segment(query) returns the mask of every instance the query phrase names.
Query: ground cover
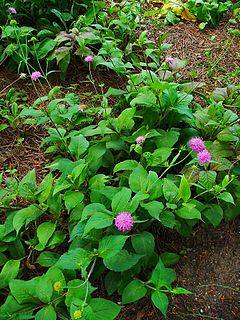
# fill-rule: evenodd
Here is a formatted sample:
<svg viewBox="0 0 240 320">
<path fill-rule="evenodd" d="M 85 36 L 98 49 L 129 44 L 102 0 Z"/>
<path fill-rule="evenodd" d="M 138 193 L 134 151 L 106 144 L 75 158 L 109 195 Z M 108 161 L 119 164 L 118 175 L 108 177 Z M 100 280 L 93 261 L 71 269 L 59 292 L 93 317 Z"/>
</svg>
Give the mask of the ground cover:
<svg viewBox="0 0 240 320">
<path fill-rule="evenodd" d="M 2 186 L 0 190 L 1 212 L 0 236 L 2 269 L 0 279 L 2 305 L 0 311 L 2 319 L 131 319 L 179 319 L 239 319 L 239 217 L 239 136 L 238 115 L 239 99 L 237 18 L 229 10 L 214 30 L 205 25 L 203 30 L 198 30 L 199 22 L 186 22 L 171 26 L 156 26 L 158 19 L 140 18 L 153 7 L 141 3 L 137 10 L 134 2 L 120 2 L 102 10 L 103 2 L 87 9 L 85 1 L 77 1 L 81 3 L 83 26 L 77 21 L 75 32 L 88 33 L 88 40 L 55 48 L 54 59 L 65 60 L 61 75 L 41 72 L 34 81 L 34 44 L 30 51 L 33 57 L 20 56 L 24 60 L 20 65 L 26 73 L 18 82 L 9 86 L 18 89 L 5 95 L 9 88 L 5 89 L 17 76 L 12 72 L 1 69 L 1 168 Z M 58 13 L 52 8 L 39 16 L 54 21 L 51 37 L 73 37 L 68 25 L 80 11 L 71 11 L 72 17 Z M 56 18 L 65 23 L 64 34 L 56 27 Z M 12 51 L 8 63 L 13 66 L 18 60 Z M 17 39 L 15 46 L 24 48 L 25 40 Z M 48 40 L 35 46 L 40 50 L 53 40 Z M 178 14 L 172 12 L 167 19 L 178 19 Z M 234 35 L 229 28 L 231 23 L 236 27 Z M 100 42 L 99 30 L 104 30 L 104 35 Z M 47 49 L 51 61 L 52 47 Z M 165 40 L 164 32 L 172 33 Z M 24 70 L 24 63 L 33 62 Z M 24 88 L 25 94 L 15 94 Z M 76 48 L 78 58 L 72 55 Z M 62 11 L 68 13 L 67 5 Z M 153 39 L 160 42 L 157 47 Z M 61 50 L 65 54 L 59 59 Z M 8 60 L 3 54 L 4 64 Z M 83 51 L 79 54 L 78 44 Z M 107 24 L 106 14 L 111 24 Z M 190 60 L 187 66 L 184 59 Z"/>
</svg>

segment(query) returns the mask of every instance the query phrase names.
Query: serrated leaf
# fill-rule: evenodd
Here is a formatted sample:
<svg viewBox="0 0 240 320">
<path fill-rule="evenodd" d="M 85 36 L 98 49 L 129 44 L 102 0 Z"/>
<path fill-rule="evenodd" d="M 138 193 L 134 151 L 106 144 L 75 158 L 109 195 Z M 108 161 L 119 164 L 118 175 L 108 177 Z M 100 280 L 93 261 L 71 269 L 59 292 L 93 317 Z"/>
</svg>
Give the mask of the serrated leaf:
<svg viewBox="0 0 240 320">
<path fill-rule="evenodd" d="M 78 191 L 66 191 L 64 195 L 65 205 L 68 211 L 69 211 L 77 206 L 84 198 L 84 194 L 82 192 Z"/>
<path fill-rule="evenodd" d="M 115 194 L 112 200 L 112 205 L 111 203 L 112 211 L 115 213 L 119 213 L 123 211 L 127 211 L 127 207 L 128 203 L 131 198 L 131 190 L 127 188 L 123 188 L 122 190 Z"/>
<path fill-rule="evenodd" d="M 79 160 L 81 155 L 88 149 L 89 143 L 85 137 L 81 134 L 79 136 L 75 136 L 71 138 L 71 141 L 69 145 L 69 149 L 71 153 L 75 156 L 77 160 Z"/>
</svg>

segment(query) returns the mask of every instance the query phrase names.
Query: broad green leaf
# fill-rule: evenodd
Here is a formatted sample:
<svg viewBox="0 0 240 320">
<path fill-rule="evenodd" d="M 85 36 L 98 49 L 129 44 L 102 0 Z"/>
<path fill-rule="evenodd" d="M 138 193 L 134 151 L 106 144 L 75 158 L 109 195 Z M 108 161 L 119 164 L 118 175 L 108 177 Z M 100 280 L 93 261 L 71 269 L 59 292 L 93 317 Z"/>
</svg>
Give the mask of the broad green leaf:
<svg viewBox="0 0 240 320">
<path fill-rule="evenodd" d="M 140 191 L 145 192 L 147 187 L 147 179 L 148 175 L 146 170 L 141 166 L 140 166 L 136 168 L 135 168 L 129 177 L 129 184 L 132 191 L 136 193 Z"/>
<path fill-rule="evenodd" d="M 147 290 L 142 282 L 138 280 L 134 280 L 128 284 L 123 291 L 122 296 L 122 303 L 125 304 L 131 303 L 136 301 L 142 298 L 146 295 L 147 291 Z"/>
<path fill-rule="evenodd" d="M 155 138 L 154 140 L 158 148 L 166 147 L 170 148 L 174 147 L 173 146 L 178 140 L 180 133 L 176 131 L 172 130 L 166 132 L 162 130 L 160 130 L 160 136 Z"/>
<path fill-rule="evenodd" d="M 23 227 L 25 224 L 25 227 L 32 221 L 37 219 L 43 212 L 37 207 L 33 205 L 30 205 L 29 207 L 19 210 L 15 215 L 13 219 L 13 226 L 17 233 L 18 233 L 22 226 Z"/>
<path fill-rule="evenodd" d="M 83 221 L 92 216 L 96 214 L 103 213 L 109 213 L 109 212 L 103 204 L 97 203 L 92 203 L 88 205 L 83 209 L 82 216 L 81 220 Z"/>
<path fill-rule="evenodd" d="M 223 212 L 222 208 L 218 205 L 214 204 L 208 204 L 210 205 L 206 205 L 206 207 L 203 211 L 202 213 L 213 226 L 215 227 L 219 225 L 223 218 Z"/>
<path fill-rule="evenodd" d="M 37 263 L 44 267 L 50 267 L 54 265 L 59 259 L 60 256 L 57 253 L 48 251 L 43 251 L 38 257 L 36 261 L 36 263 Z"/>
<path fill-rule="evenodd" d="M 184 219 L 201 219 L 201 212 L 194 207 L 194 205 L 185 205 L 185 206 L 175 211 L 178 216 Z"/>
<path fill-rule="evenodd" d="M 176 198 L 178 194 L 178 187 L 170 180 L 166 178 L 165 178 L 163 182 L 163 192 L 165 199 L 169 202 L 173 202 Z"/>
<path fill-rule="evenodd" d="M 17 277 L 19 270 L 20 264 L 20 260 L 8 260 L 2 269 L 0 275 L 0 288 L 3 288 L 8 286 L 10 281 L 15 278 Z"/>
<path fill-rule="evenodd" d="M 134 108 L 126 108 L 126 109 L 122 111 L 118 118 L 116 120 L 116 128 L 118 132 L 121 132 L 123 130 L 127 130 L 127 131 L 131 130 L 134 125 L 134 123 L 133 118 L 136 111 L 136 109 Z"/>
<path fill-rule="evenodd" d="M 0 266 L 3 266 L 8 260 L 6 256 L 5 257 L 5 253 L 4 255 L 1 251 L 0 254 Z"/>
<path fill-rule="evenodd" d="M 164 287 L 168 288 L 170 287 L 172 282 L 176 279 L 176 274 L 175 270 L 171 269 L 165 267 L 163 263 L 160 258 L 158 263 L 154 269 L 152 273 L 151 279 L 152 283 L 156 286 L 157 289 L 161 289 L 159 288 Z"/>
<path fill-rule="evenodd" d="M 119 252 L 114 256 L 103 260 L 104 265 L 109 269 L 116 272 L 122 272 L 128 270 L 136 264 L 142 257 L 142 255 L 138 255 L 130 253 L 127 252 L 129 251 L 123 250 L 122 250 Z"/>
<path fill-rule="evenodd" d="M 145 231 L 143 232 L 138 234 L 134 234 L 131 238 L 132 245 L 137 254 L 139 254 L 145 256 L 150 256 L 153 254 L 155 247 L 155 243 L 154 236 L 149 232 Z"/>
<path fill-rule="evenodd" d="M 81 133 L 79 136 L 75 136 L 71 138 L 71 141 L 69 145 L 69 149 L 71 153 L 75 156 L 77 160 L 79 160 L 81 155 L 88 149 L 89 143 L 86 139 Z"/>
<path fill-rule="evenodd" d="M 84 194 L 82 192 L 78 191 L 66 191 L 64 195 L 65 205 L 68 211 L 69 211 L 77 206 L 84 198 Z"/>
<path fill-rule="evenodd" d="M 164 211 L 160 213 L 159 220 L 162 224 L 164 226 L 168 228 L 169 228 L 173 229 L 176 223 L 176 219 L 174 214 L 170 211 L 168 210 L 164 210 Z"/>
<path fill-rule="evenodd" d="M 116 319 L 116 318 L 119 313 L 121 309 L 122 308 L 113 302 L 102 298 L 92 298 L 89 304 L 93 311 L 95 318 L 94 320 L 112 320 Z"/>
<path fill-rule="evenodd" d="M 99 213 L 97 212 L 89 218 L 84 229 L 84 235 L 85 235 L 91 231 L 93 229 L 102 229 L 111 225 L 112 225 L 113 221 L 114 218 L 108 214 L 99 212 Z"/>
<path fill-rule="evenodd" d="M 106 259 L 110 258 L 118 253 L 123 247 L 125 243 L 128 238 L 128 236 L 118 235 L 109 235 L 111 236 L 106 236 L 99 242 L 99 246 L 98 250 L 99 256 L 105 259 Z"/>
<path fill-rule="evenodd" d="M 56 312 L 55 311 L 52 305 L 48 305 L 50 306 L 47 306 L 43 308 L 39 311 L 37 313 L 35 317 L 35 320 L 56 320 L 57 318 Z"/>
<path fill-rule="evenodd" d="M 40 281 L 40 277 L 36 277 L 28 281 L 21 280 L 15 279 L 12 280 L 9 285 L 11 293 L 19 304 L 23 304 L 31 302 L 35 302 L 35 303 L 39 302 L 39 299 L 37 295 L 38 287 Z"/>
<path fill-rule="evenodd" d="M 217 198 L 229 203 L 233 204 L 234 205 L 235 203 L 233 198 L 231 194 L 232 193 L 226 192 L 225 192 L 221 193 L 221 194 L 217 196 Z"/>
<path fill-rule="evenodd" d="M 52 283 L 51 283 L 46 275 L 44 275 L 39 278 L 39 282 L 36 288 L 36 294 L 37 296 L 40 300 L 41 301 L 47 304 L 48 303 L 52 300 L 51 299 L 53 292 L 53 288 Z"/>
<path fill-rule="evenodd" d="M 44 247 L 46 246 L 49 240 L 53 234 L 56 228 L 56 225 L 50 222 L 44 222 L 38 226 L 37 231 L 37 236 L 40 244 Z"/>
<path fill-rule="evenodd" d="M 167 147 L 164 147 L 156 149 L 153 153 L 147 152 L 144 153 L 143 156 L 146 160 L 148 166 L 156 166 L 166 161 L 169 157 L 172 151 L 172 149 Z"/>
<path fill-rule="evenodd" d="M 210 171 L 201 171 L 199 174 L 199 183 L 205 187 L 207 189 L 211 189 L 215 184 L 216 179 L 217 175 L 218 174 L 214 171 L 208 170 Z"/>
<path fill-rule="evenodd" d="M 113 172 L 115 173 L 119 171 L 127 170 L 131 171 L 135 169 L 139 165 L 137 161 L 133 160 L 126 160 L 124 161 L 123 161 L 115 165 L 114 170 Z"/>
<path fill-rule="evenodd" d="M 48 198 L 50 194 L 52 187 L 53 181 L 53 177 L 51 173 L 49 173 L 42 181 L 39 187 L 38 188 L 36 193 L 38 201 L 41 203 L 45 202 Z"/>
<path fill-rule="evenodd" d="M 119 213 L 123 211 L 127 211 L 127 207 L 128 203 L 131 198 L 131 190 L 127 188 L 122 188 L 122 190 L 120 191 L 113 197 L 111 206 L 114 213 Z"/>
<path fill-rule="evenodd" d="M 180 256 L 178 254 L 167 252 L 165 252 L 161 254 L 160 257 L 165 267 L 168 267 L 174 265 L 180 260 Z"/>
<path fill-rule="evenodd" d="M 167 295 L 165 293 L 158 291 L 154 291 L 151 298 L 154 305 L 161 311 L 165 318 L 166 318 L 167 311 L 169 302 L 168 299 Z"/>
<path fill-rule="evenodd" d="M 118 290 L 122 281 L 123 280 L 119 277 L 119 273 L 111 271 L 109 271 L 105 277 L 104 282 L 106 290 L 109 295 L 113 294 L 114 292 Z"/>
<path fill-rule="evenodd" d="M 23 178 L 19 184 L 18 188 L 19 194 L 20 196 L 29 200 L 33 200 L 36 189 L 36 174 L 35 169 L 33 169 Z"/>
<path fill-rule="evenodd" d="M 164 206 L 162 202 L 154 201 L 150 202 L 141 204 L 142 207 L 145 208 L 152 217 L 158 220 L 160 220 L 159 215 L 160 217 L 160 214 L 164 208 Z"/>
<path fill-rule="evenodd" d="M 191 192 L 189 183 L 184 174 L 181 179 L 180 185 L 179 188 L 179 194 L 181 198 L 182 198 L 184 202 L 188 202 L 188 201 L 191 197 Z"/>
<path fill-rule="evenodd" d="M 57 267 L 61 269 L 72 270 L 77 270 L 82 268 L 86 268 L 90 263 L 92 259 L 91 253 L 81 248 L 78 248 L 71 250 L 61 256 L 55 265 Z"/>
</svg>

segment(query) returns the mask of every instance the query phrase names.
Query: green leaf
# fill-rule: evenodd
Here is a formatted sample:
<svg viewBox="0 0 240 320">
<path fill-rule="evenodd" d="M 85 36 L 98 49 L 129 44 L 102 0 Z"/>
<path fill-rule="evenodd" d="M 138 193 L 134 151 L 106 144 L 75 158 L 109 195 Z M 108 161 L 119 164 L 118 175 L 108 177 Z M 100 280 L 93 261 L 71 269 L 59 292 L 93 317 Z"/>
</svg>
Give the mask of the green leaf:
<svg viewBox="0 0 240 320">
<path fill-rule="evenodd" d="M 185 176 L 183 175 L 181 179 L 180 185 L 179 188 L 179 194 L 181 198 L 182 198 L 184 202 L 188 202 L 188 201 L 191 197 L 191 192 L 189 183 Z"/>
<path fill-rule="evenodd" d="M 70 250 L 66 253 L 61 256 L 55 265 L 57 267 L 61 269 L 71 270 L 75 270 L 83 268 L 86 268 L 90 263 L 92 259 L 91 253 L 81 248 L 75 248 L 77 249 Z"/>
<path fill-rule="evenodd" d="M 37 263 L 44 267 L 50 267 L 54 265 L 59 259 L 60 256 L 57 253 L 48 251 L 43 251 L 38 257 L 36 261 L 36 263 Z"/>
<path fill-rule="evenodd" d="M 142 207 L 145 208 L 152 217 L 160 221 L 159 217 L 160 215 L 160 214 L 164 208 L 164 206 L 162 202 L 154 201 L 150 202 L 141 204 Z"/>
<path fill-rule="evenodd" d="M 99 242 L 99 246 L 98 250 L 99 256 L 105 259 L 106 259 L 110 258 L 118 253 L 123 247 L 125 243 L 128 238 L 128 236 L 118 235 L 109 235 L 111 236 L 106 236 Z"/>
<path fill-rule="evenodd" d="M 52 283 L 51 283 L 46 275 L 43 275 L 39 280 L 39 282 L 36 288 L 36 294 L 39 299 L 43 302 L 45 303 L 49 303 L 51 300 L 51 299 L 53 292 L 53 288 Z"/>
<path fill-rule="evenodd" d="M 25 198 L 30 201 L 34 199 L 34 195 L 36 190 L 36 174 L 35 169 L 33 169 L 23 178 L 19 184 L 18 188 L 19 194 L 21 197 Z"/>
<path fill-rule="evenodd" d="M 120 131 L 125 130 L 130 131 L 134 125 L 133 117 L 134 117 L 136 110 L 135 108 L 126 108 L 126 109 L 122 111 L 120 115 L 116 120 L 116 128 L 118 132 L 122 132 Z"/>
<path fill-rule="evenodd" d="M 8 260 L 6 256 L 5 257 L 5 253 L 4 255 L 1 251 L 0 254 L 0 266 L 3 266 Z"/>
<path fill-rule="evenodd" d="M 152 256 L 155 246 L 155 242 L 154 237 L 150 232 L 144 231 L 144 232 L 137 234 L 133 235 L 131 238 L 132 245 L 137 254 L 139 254 L 145 256 Z"/>
<path fill-rule="evenodd" d="M 159 219 L 163 226 L 165 226 L 165 227 L 173 229 L 176 223 L 176 219 L 174 214 L 170 211 L 168 210 L 164 210 L 166 211 L 163 211 L 160 215 Z"/>
<path fill-rule="evenodd" d="M 44 222 L 38 226 L 37 231 L 37 235 L 39 242 L 42 246 L 44 248 L 47 244 L 49 240 L 53 234 L 56 228 L 56 225 L 50 222 Z"/>
<path fill-rule="evenodd" d="M 176 210 L 176 214 L 183 219 L 201 219 L 201 212 L 195 208 L 194 209 L 194 205 L 192 205 L 186 204 L 185 206 L 180 209 Z"/>
<path fill-rule="evenodd" d="M 116 272 L 122 272 L 128 270 L 136 264 L 142 257 L 142 255 L 138 255 L 130 253 L 127 252 L 129 251 L 123 250 L 122 250 L 119 252 L 114 256 L 110 258 L 106 259 L 103 260 L 104 265 L 109 269 Z"/>
<path fill-rule="evenodd" d="M 32 221 L 37 219 L 43 212 L 40 209 L 33 205 L 30 205 L 29 207 L 19 210 L 15 215 L 13 219 L 13 226 L 17 233 L 18 233 L 21 228 L 21 227 L 25 225 L 25 227 Z"/>
<path fill-rule="evenodd" d="M 177 287 L 173 289 L 172 288 L 171 293 L 176 294 L 192 294 L 192 292 L 187 290 L 184 288 L 181 287 Z"/>
<path fill-rule="evenodd" d="M 50 306 L 47 306 L 43 308 L 39 311 L 37 313 L 35 317 L 35 320 L 56 320 L 57 318 L 56 312 L 55 311 L 52 305 L 48 305 Z"/>
<path fill-rule="evenodd" d="M 103 204 L 97 203 L 92 203 L 88 205 L 83 209 L 81 221 L 83 221 L 92 216 L 96 214 L 97 213 L 109 213 L 109 212 Z"/>
<path fill-rule="evenodd" d="M 176 185 L 170 180 L 166 178 L 165 178 L 163 182 L 163 192 L 165 199 L 169 202 L 173 202 L 176 198 L 178 194 L 178 189 Z"/>
<path fill-rule="evenodd" d="M 167 147 L 164 147 L 156 149 L 153 153 L 147 152 L 144 153 L 143 156 L 146 159 L 148 167 L 149 166 L 156 166 L 166 161 L 169 157 L 172 151 L 172 149 Z"/>
<path fill-rule="evenodd" d="M 95 320 L 112 320 L 116 319 L 116 318 L 119 313 L 121 309 L 122 308 L 113 302 L 102 298 L 92 298 L 89 304 L 93 311 L 95 318 Z"/>
<path fill-rule="evenodd" d="M 20 264 L 20 260 L 8 260 L 2 269 L 0 275 L 0 288 L 3 288 L 8 286 L 10 281 L 15 278 L 17 277 L 19 270 Z"/>
<path fill-rule="evenodd" d="M 176 279 L 176 274 L 175 270 L 171 269 L 165 267 L 163 263 L 160 258 L 158 263 L 154 269 L 152 273 L 151 279 L 152 283 L 156 286 L 157 289 L 161 289 L 159 288 L 164 287 L 168 288 L 170 287 L 172 282 Z"/>
<path fill-rule="evenodd" d="M 215 185 L 216 181 L 217 173 L 214 171 L 208 170 L 210 171 L 201 171 L 199 174 L 199 183 L 205 187 L 205 188 L 209 190 L 210 189 Z"/>
<path fill-rule="evenodd" d="M 123 188 L 122 190 L 115 194 L 114 198 L 113 196 L 111 207 L 112 205 L 112 211 L 115 213 L 119 213 L 123 211 L 127 211 L 127 207 L 128 203 L 131 198 L 131 190 L 127 188 Z"/>
<path fill-rule="evenodd" d="M 75 156 L 77 160 L 79 160 L 81 155 L 88 149 L 89 143 L 86 139 L 81 133 L 79 136 L 75 136 L 71 138 L 71 141 L 69 145 L 69 149 L 72 154 L 73 155 Z"/>
<path fill-rule="evenodd" d="M 135 169 L 139 165 L 137 161 L 133 160 L 127 160 L 123 161 L 115 165 L 113 172 L 115 173 L 119 171 L 127 170 L 131 171 Z"/>
<path fill-rule="evenodd" d="M 180 256 L 178 254 L 167 252 L 165 252 L 161 254 L 160 257 L 165 267 L 168 267 L 176 264 L 180 260 Z"/>
<path fill-rule="evenodd" d="M 52 188 L 53 181 L 53 177 L 51 173 L 49 173 L 42 181 L 36 192 L 37 198 L 39 202 L 40 203 L 41 203 L 45 202 L 48 198 L 51 192 Z"/>
<path fill-rule="evenodd" d="M 84 198 L 84 194 L 82 192 L 78 191 L 66 191 L 64 195 L 65 205 L 68 211 L 69 211 L 77 206 Z"/>
<path fill-rule="evenodd" d="M 135 168 L 129 177 L 129 184 L 132 191 L 136 193 L 140 191 L 145 192 L 147 188 L 147 179 L 148 175 L 146 170 L 141 166 L 140 166 L 136 168 Z"/>
<path fill-rule="evenodd" d="M 78 279 L 74 279 L 74 280 L 69 281 L 67 285 L 68 289 L 68 291 L 66 297 L 65 303 L 68 307 L 71 306 L 72 301 L 77 300 L 84 301 L 85 297 L 89 298 L 88 297 L 92 294 L 91 293 L 95 291 L 95 288 L 91 286 L 92 285 L 88 282 L 84 282 L 83 280 Z"/>
<path fill-rule="evenodd" d="M 158 291 L 154 291 L 152 294 L 151 298 L 154 305 L 161 311 L 165 318 L 166 318 L 167 311 L 169 302 L 168 299 L 167 295 L 165 293 Z"/>
<path fill-rule="evenodd" d="M 218 205 L 214 204 L 208 204 L 210 205 L 206 205 L 206 207 L 203 211 L 202 213 L 213 226 L 215 227 L 219 225 L 223 218 L 223 212 L 222 208 Z"/>
<path fill-rule="evenodd" d="M 138 280 L 133 280 L 127 285 L 123 291 L 122 296 L 122 303 L 125 304 L 131 303 L 136 301 L 142 298 L 146 295 L 147 291 L 147 290 L 142 282 Z"/>
<path fill-rule="evenodd" d="M 230 203 L 234 205 L 235 204 L 234 200 L 232 196 L 229 192 L 225 192 L 221 193 L 221 194 L 217 196 L 217 198 L 229 203 Z"/>
<path fill-rule="evenodd" d="M 108 214 L 99 212 L 97 212 L 89 218 L 84 229 L 84 235 L 85 235 L 91 231 L 93 229 L 102 229 L 111 225 L 112 225 L 113 221 L 114 218 Z"/>
</svg>

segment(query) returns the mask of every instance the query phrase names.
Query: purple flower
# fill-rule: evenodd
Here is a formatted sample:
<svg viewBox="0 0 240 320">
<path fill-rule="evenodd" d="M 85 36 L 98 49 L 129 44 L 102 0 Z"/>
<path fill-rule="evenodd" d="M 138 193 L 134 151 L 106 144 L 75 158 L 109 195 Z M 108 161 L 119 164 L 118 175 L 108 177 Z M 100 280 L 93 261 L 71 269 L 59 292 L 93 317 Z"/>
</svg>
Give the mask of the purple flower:
<svg viewBox="0 0 240 320">
<path fill-rule="evenodd" d="M 172 64 L 174 62 L 174 58 L 170 57 L 169 57 L 165 59 L 165 62 L 168 63 Z"/>
<path fill-rule="evenodd" d="M 38 71 L 36 71 L 32 73 L 31 78 L 33 81 L 37 81 L 40 77 L 42 77 L 41 73 Z"/>
<path fill-rule="evenodd" d="M 115 219 L 115 225 L 118 230 L 122 232 L 131 230 L 134 224 L 134 220 L 130 213 L 128 212 L 120 212 Z"/>
<path fill-rule="evenodd" d="M 194 137 L 196 138 L 191 138 L 189 142 L 189 145 L 192 150 L 197 152 L 201 152 L 205 150 L 206 148 L 204 144 L 204 141 L 200 138 Z"/>
<path fill-rule="evenodd" d="M 94 61 L 94 57 L 90 55 L 88 57 L 87 55 L 84 59 L 85 62 L 89 63 Z"/>
<path fill-rule="evenodd" d="M 200 164 L 207 163 L 212 159 L 210 158 L 212 158 L 210 153 L 209 153 L 206 149 L 202 151 L 197 154 L 197 158 L 198 158 Z"/>
<path fill-rule="evenodd" d="M 136 138 L 136 143 L 139 144 L 143 144 L 145 140 L 145 137 L 144 136 L 140 136 Z"/>
<path fill-rule="evenodd" d="M 9 7 L 10 12 L 13 14 L 17 14 L 17 12 L 15 8 L 11 7 Z"/>
</svg>

